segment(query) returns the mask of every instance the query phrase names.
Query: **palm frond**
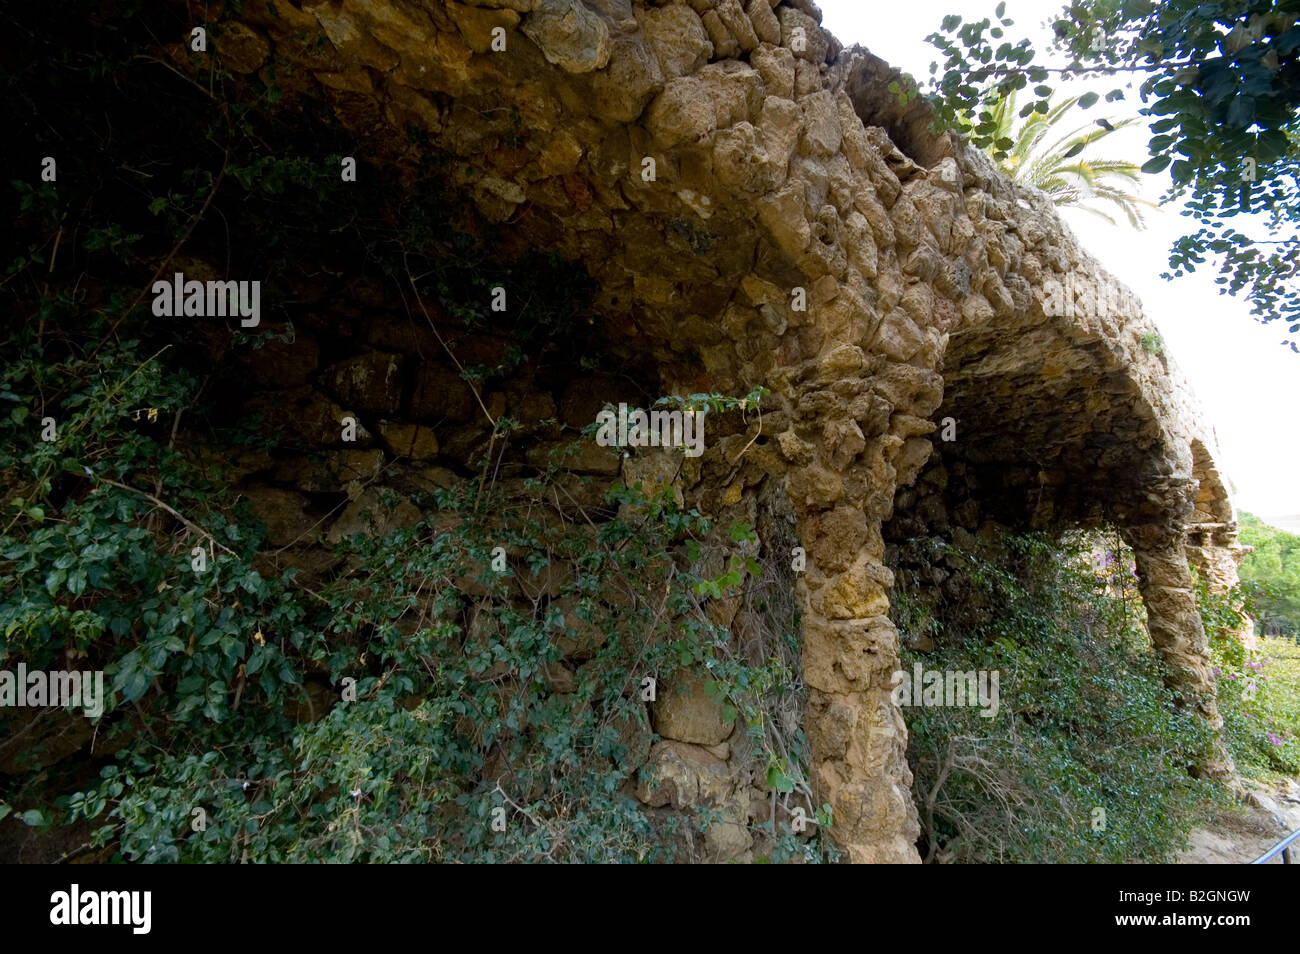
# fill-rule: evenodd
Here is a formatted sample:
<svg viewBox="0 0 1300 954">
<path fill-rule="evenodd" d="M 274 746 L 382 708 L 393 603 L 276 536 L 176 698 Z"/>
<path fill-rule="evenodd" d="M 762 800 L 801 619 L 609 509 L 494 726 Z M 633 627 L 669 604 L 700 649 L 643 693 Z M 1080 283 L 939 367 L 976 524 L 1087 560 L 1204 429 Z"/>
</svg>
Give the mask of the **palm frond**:
<svg viewBox="0 0 1300 954">
<path fill-rule="evenodd" d="M 1072 96 L 1050 105 L 1046 113 L 1035 112 L 1021 120 L 1016 110 L 1016 93 L 1012 91 L 1005 96 L 993 98 L 979 106 L 978 113 L 989 112 L 995 129 L 994 142 L 1011 143 L 999 163 L 1014 181 L 1043 190 L 1057 206 L 1075 207 L 1096 215 L 1114 224 L 1114 219 L 1097 207 L 1098 203 L 1121 208 L 1130 224 L 1139 229 L 1146 227 L 1140 206 L 1156 207 L 1131 188 L 1140 182 L 1142 173 L 1139 164 L 1120 159 L 1096 157 L 1096 147 L 1115 132 L 1137 125 L 1139 121 L 1132 117 L 1110 123 L 1108 128 L 1093 121 L 1065 132 L 1060 131 L 1063 122 L 1077 106 L 1080 97 Z"/>
</svg>

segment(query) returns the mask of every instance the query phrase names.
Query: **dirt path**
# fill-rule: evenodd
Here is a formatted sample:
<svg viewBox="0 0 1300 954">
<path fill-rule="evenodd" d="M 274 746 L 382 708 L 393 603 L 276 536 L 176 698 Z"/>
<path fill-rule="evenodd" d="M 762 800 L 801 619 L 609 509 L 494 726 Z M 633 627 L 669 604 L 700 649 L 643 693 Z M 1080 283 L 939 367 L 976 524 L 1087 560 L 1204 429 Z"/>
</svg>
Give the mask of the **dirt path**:
<svg viewBox="0 0 1300 954">
<path fill-rule="evenodd" d="M 1293 780 L 1287 785 L 1267 789 L 1248 783 L 1247 787 L 1253 792 L 1259 804 L 1249 806 L 1234 814 L 1224 813 L 1211 826 L 1193 831 L 1190 837 L 1190 847 L 1178 856 L 1177 864 L 1237 864 L 1251 862 L 1270 848 L 1287 832 L 1300 828 L 1300 781 Z M 1279 858 L 1272 863 L 1281 863 Z M 1292 858 L 1300 854 L 1297 850 Z"/>
</svg>

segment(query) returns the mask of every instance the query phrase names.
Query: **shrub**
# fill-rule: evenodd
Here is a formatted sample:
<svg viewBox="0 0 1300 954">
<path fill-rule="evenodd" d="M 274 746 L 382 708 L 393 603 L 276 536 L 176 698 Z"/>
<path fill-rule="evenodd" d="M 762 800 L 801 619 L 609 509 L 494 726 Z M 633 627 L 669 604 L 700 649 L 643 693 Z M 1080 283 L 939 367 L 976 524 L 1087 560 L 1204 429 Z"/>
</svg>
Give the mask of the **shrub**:
<svg viewBox="0 0 1300 954">
<path fill-rule="evenodd" d="M 418 501 L 426 517 L 415 527 L 340 542 L 336 555 L 357 568 L 311 588 L 298 583 L 295 569 L 268 578 L 253 565 L 265 532 L 253 515 L 233 506 L 228 481 L 204 475 L 170 445 L 170 424 L 197 384 L 191 375 L 131 341 L 105 345 L 93 363 L 79 357 L 65 326 L 66 356 L 50 360 L 50 343 L 29 332 L 22 357 L 0 369 L 0 397 L 13 407 L 0 421 L 0 469 L 12 491 L 0 540 L 0 663 L 105 669 L 111 690 L 98 731 L 112 755 L 97 758 L 98 779 L 50 802 L 38 801 L 22 776 L 4 782 L 0 798 L 42 825 L 51 818 L 98 825 L 94 840 L 127 860 L 168 861 L 666 860 L 672 847 L 672 821 L 654 822 L 631 794 L 652 735 L 639 689 L 645 676 L 661 678 L 684 666 L 704 675 L 732 718 L 741 720 L 758 764 L 779 767 L 773 778 L 783 800 L 805 791 L 802 735 L 776 714 L 798 702 L 797 621 L 789 607 L 774 617 L 772 568 L 760 565 L 751 527 L 722 529 L 663 494 L 616 486 L 607 501 L 612 520 L 563 521 L 543 505 L 557 470 L 528 483 L 523 499 L 473 481 Z M 756 601 L 775 626 L 757 656 L 709 618 L 708 603 L 729 597 Z M 818 860 L 833 851 L 819 835 L 805 842 L 785 833 L 775 839 L 770 858 Z M 574 571 L 559 593 L 522 598 L 518 585 L 563 564 Z M 43 442 L 31 406 L 59 420 L 59 441 Z M 559 639 L 590 642 L 575 666 L 563 666 Z M 216 554 L 205 572 L 190 566 L 194 546 Z M 508 571 L 493 569 L 495 547 L 509 551 Z M 505 832 L 492 830 L 493 809 L 505 809 Z M 341 701 L 345 680 L 354 680 L 355 701 Z M 705 812 L 685 824 L 708 825 Z"/>
<path fill-rule="evenodd" d="M 920 661 L 926 670 L 997 670 L 1000 674 L 1000 707 L 995 719 L 984 718 L 976 707 L 916 707 L 905 709 L 909 730 L 909 751 L 926 861 L 1068 863 L 1168 860 L 1184 844 L 1198 801 L 1211 792 L 1209 785 L 1190 778 L 1187 768 L 1209 732 L 1195 716 L 1176 708 L 1144 629 L 1128 551 L 1091 535 L 1073 534 L 1058 539 L 1042 535 L 1010 535 L 965 550 L 942 544 L 945 566 L 956 566 L 971 599 L 1000 609 L 990 618 L 968 629 L 947 630 L 958 608 L 914 587 L 908 571 L 900 571 L 895 601 L 896 621 L 906 640 L 922 629 L 936 638 L 938 650 L 923 655 L 904 648 L 904 671 Z M 901 548 L 904 563 L 916 549 L 933 549 L 938 541 L 913 541 Z"/>
<path fill-rule="evenodd" d="M 1210 642 L 1218 690 L 1219 708 L 1225 723 L 1225 742 L 1240 772 L 1249 776 L 1266 776 L 1270 773 L 1300 774 L 1300 739 L 1296 735 L 1300 722 L 1300 674 L 1294 642 L 1286 638 L 1260 637 L 1253 651 L 1232 634 L 1241 630 L 1248 616 L 1258 615 L 1249 587 L 1243 584 L 1223 593 L 1212 593 L 1203 579 L 1197 579 L 1197 596 Z"/>
</svg>

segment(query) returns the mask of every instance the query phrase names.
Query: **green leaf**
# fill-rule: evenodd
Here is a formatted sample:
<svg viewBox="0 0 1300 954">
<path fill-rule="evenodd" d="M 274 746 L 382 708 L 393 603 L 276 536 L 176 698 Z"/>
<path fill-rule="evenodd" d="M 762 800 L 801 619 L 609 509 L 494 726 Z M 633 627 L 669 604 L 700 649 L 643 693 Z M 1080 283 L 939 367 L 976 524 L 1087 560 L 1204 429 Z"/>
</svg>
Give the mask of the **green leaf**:
<svg viewBox="0 0 1300 954">
<path fill-rule="evenodd" d="M 132 670 L 122 682 L 122 690 L 125 701 L 133 702 L 139 699 L 147 692 L 152 680 L 148 675 L 138 670 Z"/>
<path fill-rule="evenodd" d="M 1155 174 L 1160 172 L 1170 165 L 1171 160 L 1170 156 L 1156 156 L 1145 163 L 1141 168 L 1142 173 Z"/>
<path fill-rule="evenodd" d="M 1090 108 L 1097 103 L 1100 97 L 1098 93 L 1094 92 L 1088 92 L 1079 98 L 1077 106 L 1082 109 L 1086 109 Z"/>
<path fill-rule="evenodd" d="M 1226 120 L 1229 125 L 1237 127 L 1247 127 L 1252 123 L 1255 113 L 1255 100 L 1252 96 L 1238 95 L 1231 103 L 1228 110 Z"/>
</svg>

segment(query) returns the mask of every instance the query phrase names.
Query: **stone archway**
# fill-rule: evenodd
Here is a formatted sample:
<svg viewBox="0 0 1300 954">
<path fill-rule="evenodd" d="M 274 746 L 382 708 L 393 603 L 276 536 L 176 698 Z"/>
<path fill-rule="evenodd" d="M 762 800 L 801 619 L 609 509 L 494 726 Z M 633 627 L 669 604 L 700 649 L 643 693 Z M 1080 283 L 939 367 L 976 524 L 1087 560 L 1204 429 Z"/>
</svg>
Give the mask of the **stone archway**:
<svg viewBox="0 0 1300 954">
<path fill-rule="evenodd" d="M 768 479 L 784 485 L 809 559 L 797 589 L 803 609 L 803 666 L 809 697 L 805 720 L 817 796 L 834 808 L 834 837 L 853 862 L 915 862 L 917 831 L 903 719 L 888 690 L 899 660 L 881 530 L 899 487 L 911 483 L 931 454 L 935 412 L 947 401 L 962 441 L 988 442 L 981 467 L 1027 476 L 1038 492 L 1036 505 L 1073 519 L 1098 508 L 1111 514 L 1138 548 L 1153 636 L 1192 692 L 1212 691 L 1183 546 L 1195 479 L 1176 386 L 1163 361 L 1140 347 L 1146 326 L 1132 301 L 1097 292 L 1113 288 L 1040 195 L 1020 194 L 982 155 L 926 129 L 929 118 L 918 105 L 899 107 L 887 88 L 898 74 L 862 48 L 843 50 L 808 0 L 680 0 L 652 5 L 622 0 L 318 0 L 249 0 L 220 36 L 216 53 L 230 70 L 246 74 L 275 66 L 286 99 L 323 99 L 399 186 L 413 176 L 418 149 L 401 133 L 413 124 L 455 165 L 457 183 L 511 249 L 550 248 L 583 263 L 595 280 L 610 337 L 655 368 L 664 392 L 772 390 L 775 407 L 762 423 L 771 450 L 751 449 L 752 427 L 726 459 L 739 493 L 755 495 Z"/>
</svg>

